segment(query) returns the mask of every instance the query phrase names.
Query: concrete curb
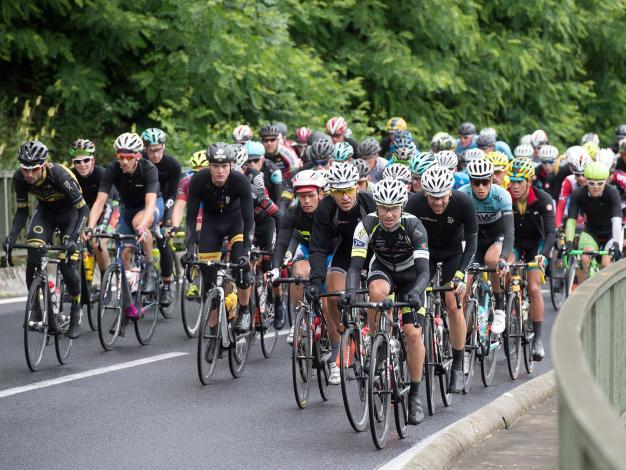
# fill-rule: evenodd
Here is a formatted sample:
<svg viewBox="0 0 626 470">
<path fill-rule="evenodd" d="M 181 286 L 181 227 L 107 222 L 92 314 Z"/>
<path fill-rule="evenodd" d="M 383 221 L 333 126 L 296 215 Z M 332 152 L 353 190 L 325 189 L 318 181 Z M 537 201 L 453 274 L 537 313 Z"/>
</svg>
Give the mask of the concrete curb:
<svg viewBox="0 0 626 470">
<path fill-rule="evenodd" d="M 0 299 L 15 297 L 26 296 L 28 292 L 25 281 L 25 267 L 14 267 L 0 268 Z"/>
<path fill-rule="evenodd" d="M 556 396 L 557 390 L 554 373 L 550 371 L 504 394 L 489 404 L 455 423 L 442 431 L 419 450 L 402 468 L 407 469 L 424 470 L 449 469 L 465 453 L 473 446 L 497 432 L 507 428 L 518 418 L 533 408 Z"/>
</svg>

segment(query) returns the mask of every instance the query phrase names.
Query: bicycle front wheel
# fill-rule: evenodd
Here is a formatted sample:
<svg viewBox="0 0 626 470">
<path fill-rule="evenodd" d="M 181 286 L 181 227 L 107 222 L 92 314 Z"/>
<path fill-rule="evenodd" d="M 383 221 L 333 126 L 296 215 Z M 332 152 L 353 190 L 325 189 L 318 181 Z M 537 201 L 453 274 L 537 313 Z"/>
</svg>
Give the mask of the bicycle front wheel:
<svg viewBox="0 0 626 470">
<path fill-rule="evenodd" d="M 260 292 L 260 296 L 257 302 L 257 307 L 259 311 L 259 321 L 257 327 L 260 331 L 261 345 L 262 352 L 265 358 L 270 358 L 277 344 L 278 333 L 274 327 L 275 309 L 273 290 L 269 281 L 264 281 Z"/>
<path fill-rule="evenodd" d="M 478 326 L 476 316 L 476 304 L 475 300 L 471 299 L 467 302 L 467 307 L 465 316 L 468 329 L 465 347 L 463 368 L 464 372 L 464 388 L 463 393 L 465 394 L 469 393 L 474 373 L 475 360 L 478 346 Z"/>
<path fill-rule="evenodd" d="M 389 344 L 386 336 L 382 334 L 378 334 L 373 341 L 371 352 L 368 387 L 368 414 L 369 418 L 371 435 L 376 448 L 383 449 L 386 444 L 389 432 L 389 413 L 391 392 L 389 358 Z"/>
<path fill-rule="evenodd" d="M 201 304 L 201 288 L 202 278 L 200 273 L 199 266 L 188 266 L 185 270 L 182 281 L 182 291 L 180 296 L 181 300 L 181 317 L 185 333 L 189 338 L 193 338 L 197 336 L 200 325 L 202 315 Z"/>
<path fill-rule="evenodd" d="M 292 360 L 292 375 L 295 398 L 299 408 L 303 409 L 308 405 L 312 375 L 312 345 L 313 341 L 308 308 L 304 306 L 301 306 L 296 309 L 296 317 L 294 325 L 294 330 Z"/>
<path fill-rule="evenodd" d="M 211 290 L 202 304 L 202 315 L 198 335 L 197 363 L 199 379 L 203 385 L 207 385 L 214 372 L 221 346 L 221 328 L 220 315 L 224 315 L 225 308 L 220 294 L 218 290 Z"/>
<path fill-rule="evenodd" d="M 522 340 L 523 352 L 525 368 L 528 374 L 532 373 L 534 369 L 534 362 L 532 352 L 532 345 L 534 338 L 534 329 L 532 319 L 530 314 L 528 314 L 528 318 L 522 320 Z"/>
<path fill-rule="evenodd" d="M 235 337 L 234 344 L 231 343 L 229 350 L 228 349 L 229 367 L 233 378 L 239 378 L 244 370 L 250 348 L 251 340 L 255 334 L 254 327 L 254 317 L 251 315 L 250 323 L 248 332 L 241 334 L 235 333 Z M 250 302 L 249 308 L 253 311 L 255 310 L 254 302 Z"/>
<path fill-rule="evenodd" d="M 49 314 L 47 310 L 49 304 L 48 289 L 43 278 L 36 276 L 31 284 L 27 299 L 24 321 L 24 347 L 27 365 L 32 372 L 36 371 L 42 360 L 45 347 L 47 343 L 48 335 L 48 324 Z"/>
<path fill-rule="evenodd" d="M 144 292 L 143 290 L 148 274 L 144 267 L 141 274 L 143 280 L 140 284 L 140 288 L 136 294 L 137 304 L 137 317 L 133 319 L 134 326 L 137 340 L 142 345 L 147 345 L 151 340 L 155 331 L 158 318 L 160 299 L 160 291 L 158 287 L 152 292 Z"/>
<path fill-rule="evenodd" d="M 394 367 L 393 401 L 395 424 L 398 435 L 402 440 L 407 436 L 408 414 L 408 394 L 410 386 L 410 380 L 404 345 L 400 349 L 397 353 L 398 357 L 397 363 Z"/>
<path fill-rule="evenodd" d="M 576 271 L 578 264 L 576 258 L 573 256 L 569 256 L 566 273 L 566 297 L 568 297 L 572 294 L 576 276 Z"/>
<path fill-rule="evenodd" d="M 554 309 L 558 311 L 561 307 L 567 295 L 566 288 L 566 274 L 563 265 L 563 258 L 557 250 L 555 249 L 550 261 L 550 269 L 549 284 L 551 301 Z"/>
<path fill-rule="evenodd" d="M 168 243 L 166 243 L 166 249 L 164 252 L 164 256 L 169 256 L 172 261 L 172 273 L 170 283 L 170 287 L 172 294 L 172 299 L 171 304 L 165 305 L 160 304 L 159 307 L 161 314 L 165 319 L 169 319 L 174 316 L 181 289 L 181 276 L 180 267 L 176 255 Z"/>
<path fill-rule="evenodd" d="M 434 335 L 432 318 L 430 314 L 424 315 L 424 322 L 423 329 L 424 333 L 423 337 L 425 349 L 424 368 L 424 374 L 426 385 L 426 390 L 428 411 L 431 416 L 435 413 L 436 404 L 435 403 L 435 377 L 436 359 L 435 361 L 436 348 Z"/>
<path fill-rule="evenodd" d="M 330 359 L 332 354 L 330 341 L 327 326 L 322 318 L 320 318 L 322 331 L 319 341 L 314 341 L 314 357 L 316 358 L 317 370 L 317 380 L 321 398 L 326 402 L 329 398 L 329 393 L 328 393 L 330 373 Z"/>
<path fill-rule="evenodd" d="M 506 327 L 503 339 L 505 355 L 506 356 L 509 373 L 512 380 L 518 379 L 521 362 L 521 355 L 522 331 L 521 316 L 519 298 L 516 293 L 511 293 L 508 298 L 506 308 Z"/>
<path fill-rule="evenodd" d="M 340 348 L 340 368 L 341 388 L 344 407 L 350 424 L 355 431 L 360 432 L 364 430 L 367 422 L 367 377 L 363 368 L 365 360 L 364 355 L 366 353 L 362 338 L 360 336 L 359 330 L 350 327 L 343 331 Z"/>
<path fill-rule="evenodd" d="M 123 326 L 122 297 L 122 279 L 120 267 L 115 263 L 109 266 L 105 271 L 102 277 L 98 307 L 98 319 L 97 323 L 100 342 L 103 348 L 107 351 L 111 350 Z"/>
<path fill-rule="evenodd" d="M 71 302 L 62 302 L 66 296 L 66 288 L 62 277 L 59 275 L 57 278 L 57 286 L 60 287 L 60 291 L 59 312 L 49 316 L 50 320 L 55 322 L 55 326 L 57 333 L 55 336 L 55 350 L 58 362 L 62 365 L 66 363 L 69 356 L 72 344 L 72 340 L 67 335 L 70 323 L 70 316 Z"/>
<path fill-rule="evenodd" d="M 502 344 L 501 335 L 495 335 L 488 331 L 485 338 L 482 338 L 481 343 L 481 356 L 480 360 L 481 368 L 481 377 L 485 387 L 489 386 L 492 384 L 495 373 L 495 368 L 497 361 L 497 356 Z M 494 315 L 492 305 L 489 308 L 489 318 L 492 319 Z"/>
<path fill-rule="evenodd" d="M 450 381 L 453 356 L 452 351 L 452 346 L 449 334 L 449 330 L 446 325 L 441 333 L 440 343 L 441 345 L 439 353 L 441 365 L 439 380 L 440 390 L 442 401 L 445 407 L 449 407 L 452 403 L 452 395 L 448 389 Z"/>
</svg>

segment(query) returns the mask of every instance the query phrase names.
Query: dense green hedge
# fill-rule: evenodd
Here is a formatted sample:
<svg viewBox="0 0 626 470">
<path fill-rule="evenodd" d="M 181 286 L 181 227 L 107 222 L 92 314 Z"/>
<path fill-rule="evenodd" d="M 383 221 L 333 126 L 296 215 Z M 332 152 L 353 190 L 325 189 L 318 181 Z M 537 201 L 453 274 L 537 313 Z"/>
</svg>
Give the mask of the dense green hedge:
<svg viewBox="0 0 626 470">
<path fill-rule="evenodd" d="M 0 78 L 0 163 L 10 161 L 20 140 L 40 136 L 60 158 L 72 140 L 80 136 L 94 139 L 103 155 L 109 153 L 113 137 L 124 131 L 155 125 L 164 128 L 171 137 L 170 146 L 177 155 L 186 156 L 212 139 L 226 138 L 234 125 L 245 122 L 255 126 L 268 120 L 283 120 L 292 128 L 303 125 L 321 128 L 328 117 L 339 114 L 348 119 L 357 139 L 377 132 L 389 115 L 403 115 L 422 143 L 438 130 L 453 131 L 461 120 L 472 120 L 480 126 L 495 124 L 501 136 L 515 144 L 519 136 L 542 126 L 558 145 L 573 144 L 589 129 L 600 133 L 604 141 L 613 141 L 613 127 L 626 119 L 626 69 L 626 0 L 488 0 L 483 2 L 444 0 L 404 1 L 325 1 L 271 0 L 261 1 L 169 0 L 6 0 L 0 8 Z"/>
</svg>

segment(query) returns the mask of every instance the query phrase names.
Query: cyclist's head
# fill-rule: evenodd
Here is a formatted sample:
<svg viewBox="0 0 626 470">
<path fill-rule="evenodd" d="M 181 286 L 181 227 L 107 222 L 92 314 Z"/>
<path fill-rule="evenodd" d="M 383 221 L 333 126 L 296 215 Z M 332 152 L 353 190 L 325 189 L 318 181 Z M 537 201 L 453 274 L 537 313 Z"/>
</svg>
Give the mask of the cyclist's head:
<svg viewBox="0 0 626 470">
<path fill-rule="evenodd" d="M 117 161 L 121 169 L 125 173 L 134 173 L 138 163 L 138 161 L 142 156 L 142 151 L 144 147 L 142 140 L 136 133 L 127 132 L 122 134 L 117 137 L 114 143 L 114 147 L 116 150 L 116 155 Z"/>
<path fill-rule="evenodd" d="M 404 137 L 402 138 L 394 139 L 394 149 L 392 155 L 392 162 L 397 163 L 407 166 L 413 157 L 419 153 L 416 146 L 412 139 Z"/>
<path fill-rule="evenodd" d="M 166 139 L 166 134 L 161 129 L 155 128 L 149 128 L 144 131 L 141 136 L 144 142 L 146 154 L 152 163 L 158 164 L 163 157 Z"/>
<path fill-rule="evenodd" d="M 476 142 L 478 149 L 482 150 L 485 152 L 490 152 L 495 149 L 496 139 L 491 133 L 483 134 L 481 130 L 481 134 L 477 137 Z"/>
<path fill-rule="evenodd" d="M 611 172 L 614 168 L 616 163 L 616 156 L 614 152 L 609 148 L 603 148 L 598 151 L 596 157 L 596 161 L 602 164 L 607 167 Z"/>
<path fill-rule="evenodd" d="M 407 130 L 407 124 L 405 120 L 401 117 L 391 117 L 386 124 L 386 129 L 388 133 L 397 132 Z"/>
<path fill-rule="evenodd" d="M 18 149 L 17 155 L 21 170 L 24 177 L 29 184 L 32 184 L 40 179 L 43 174 L 43 170 L 48 154 L 48 149 L 44 144 L 38 141 L 26 141 Z"/>
<path fill-rule="evenodd" d="M 471 122 L 463 122 L 459 127 L 459 134 L 461 141 L 462 146 L 467 147 L 471 142 L 473 138 L 477 131 L 476 126 Z M 465 140 L 466 144 L 463 143 Z"/>
<path fill-rule="evenodd" d="M 626 138 L 624 138 L 620 140 L 618 146 L 618 150 L 622 158 L 626 157 Z"/>
<path fill-rule="evenodd" d="M 584 147 L 578 146 L 573 146 L 568 148 L 565 155 L 571 172 L 574 174 L 582 175 L 584 171 L 586 166 L 592 161 L 587 151 Z"/>
<path fill-rule="evenodd" d="M 235 143 L 243 144 L 248 141 L 252 139 L 253 135 L 252 129 L 247 125 L 243 124 L 236 127 L 233 131 L 233 139 Z"/>
<path fill-rule="evenodd" d="M 410 184 L 411 180 L 411 172 L 407 166 L 397 163 L 393 163 L 385 168 L 382 173 L 382 179 L 393 179 L 401 181 L 402 183 L 406 185 Z"/>
<path fill-rule="evenodd" d="M 511 162 L 507 167 L 506 174 L 509 176 L 511 193 L 515 199 L 525 199 L 526 195 L 528 194 L 529 188 L 535 175 L 535 168 L 532 160 L 524 157 L 518 157 Z"/>
<path fill-rule="evenodd" d="M 326 126 L 327 133 L 331 136 L 333 143 L 341 142 L 344 141 L 344 137 L 348 126 L 344 118 L 339 116 L 335 116 L 337 117 L 333 117 L 327 121 Z"/>
<path fill-rule="evenodd" d="M 555 161 L 559 154 L 558 148 L 552 145 L 545 145 L 540 148 L 538 152 L 538 156 L 541 162 L 545 165 L 553 165 Z"/>
<path fill-rule="evenodd" d="M 438 152 L 435 156 L 437 161 L 436 164 L 440 166 L 448 169 L 453 172 L 457 170 L 458 162 L 458 158 L 455 152 L 448 150 Z"/>
<path fill-rule="evenodd" d="M 542 146 L 548 144 L 548 136 L 547 134 L 544 130 L 540 129 L 536 129 L 531 135 L 531 145 L 537 150 Z"/>
<path fill-rule="evenodd" d="M 465 164 L 469 163 L 471 161 L 484 158 L 485 152 L 482 150 L 478 148 L 472 148 L 464 151 L 462 155 L 462 159 Z"/>
<path fill-rule="evenodd" d="M 357 147 L 357 151 L 358 157 L 364 160 L 372 160 L 371 166 L 376 166 L 376 160 L 380 153 L 381 148 L 377 140 L 371 137 L 369 137 L 360 142 Z"/>
<path fill-rule="evenodd" d="M 581 145 L 583 145 L 589 142 L 593 142 L 595 145 L 599 146 L 600 144 L 600 140 L 598 134 L 591 132 L 587 132 L 589 133 L 584 134 L 581 140 Z"/>
<path fill-rule="evenodd" d="M 304 212 L 309 214 L 314 212 L 316 210 L 321 198 L 322 191 L 326 183 L 325 177 L 321 172 L 314 170 L 303 170 L 295 174 L 292 180 L 293 188 L 297 199 L 300 206 Z"/>
<path fill-rule="evenodd" d="M 213 183 L 218 186 L 223 186 L 230 175 L 231 166 L 235 160 L 235 153 L 233 148 L 228 144 L 223 142 L 219 142 L 210 145 L 207 149 L 207 158 L 210 164 L 209 167 Z"/>
<path fill-rule="evenodd" d="M 278 141 L 280 134 L 280 130 L 276 126 L 271 124 L 267 124 L 260 129 L 259 133 L 261 138 L 261 142 L 265 149 L 265 153 L 270 155 L 274 155 L 278 147 L 279 142 Z"/>
<path fill-rule="evenodd" d="M 584 175 L 587 180 L 587 186 L 589 193 L 592 197 L 598 197 L 602 195 L 605 185 L 610 173 L 610 169 L 600 162 L 594 161 L 587 165 L 584 171 Z"/>
<path fill-rule="evenodd" d="M 297 129 L 296 128 L 295 135 L 298 143 L 303 144 L 303 145 L 308 143 L 308 139 L 312 134 L 312 130 L 307 127 L 301 127 Z"/>
<path fill-rule="evenodd" d="M 431 142 L 432 152 L 436 153 L 445 150 L 456 150 L 456 141 L 449 134 L 444 132 L 436 133 Z"/>
<path fill-rule="evenodd" d="M 616 142 L 620 142 L 622 140 L 626 138 L 626 124 L 622 124 L 622 125 L 617 126 L 615 130 L 616 138 Z"/>
<path fill-rule="evenodd" d="M 258 171 L 261 171 L 264 162 L 265 148 L 261 143 L 254 141 L 249 140 L 245 143 L 244 147 L 247 153 L 247 165 Z"/>
<path fill-rule="evenodd" d="M 188 162 L 188 166 L 195 172 L 208 167 L 209 163 L 206 156 L 206 150 L 201 150 L 194 153 L 191 157 Z"/>
<path fill-rule="evenodd" d="M 488 195 L 491 189 L 491 183 L 494 172 L 493 164 L 487 159 L 484 158 L 471 161 L 467 166 L 466 170 L 470 178 L 471 185 L 474 196 L 478 199 L 481 200 L 485 199 Z"/>
<path fill-rule="evenodd" d="M 338 162 L 351 161 L 353 157 L 354 153 L 353 147 L 347 142 L 339 142 L 334 144 L 333 155 L 333 161 Z"/>
<path fill-rule="evenodd" d="M 423 190 L 427 197 L 427 202 L 432 211 L 438 215 L 443 213 L 449 204 L 451 194 L 454 184 L 454 173 L 448 168 L 437 165 L 433 165 L 429 169 L 425 171 L 421 178 L 421 185 Z"/>
<path fill-rule="evenodd" d="M 402 214 L 402 210 L 408 199 L 408 193 L 406 185 L 401 180 L 389 178 L 384 178 L 374 187 L 373 196 L 377 206 L 377 214 L 381 223 L 381 227 L 387 230 L 395 230 L 399 225 Z"/>
<path fill-rule="evenodd" d="M 599 145 L 594 142 L 591 141 L 586 143 L 582 147 L 587 150 L 587 152 L 591 158 L 593 160 L 596 156 L 598 151 L 600 150 Z"/>
<path fill-rule="evenodd" d="M 283 122 L 278 121 L 273 123 L 273 124 L 278 130 L 280 134 L 279 138 L 281 136 L 284 140 L 287 136 L 288 132 L 288 126 Z"/>
<path fill-rule="evenodd" d="M 521 144 L 514 148 L 513 154 L 516 158 L 520 157 L 531 158 L 534 156 L 534 148 L 529 144 Z"/>
<path fill-rule="evenodd" d="M 231 144 L 231 150 L 234 154 L 234 165 L 238 170 L 243 171 L 243 166 L 247 163 L 248 157 L 247 152 L 244 145 L 238 144 Z"/>
<path fill-rule="evenodd" d="M 344 162 L 339 162 L 332 165 L 328 171 L 326 178 L 327 183 L 328 183 L 334 199 L 339 208 L 345 211 L 349 211 L 356 204 L 357 198 L 357 185 L 359 178 L 359 174 L 357 169 L 352 163 Z"/>
<path fill-rule="evenodd" d="M 92 173 L 95 166 L 95 145 L 90 140 L 84 139 L 76 139 L 71 146 L 69 152 L 70 156 L 72 159 L 73 166 L 82 177 L 86 177 Z"/>
</svg>

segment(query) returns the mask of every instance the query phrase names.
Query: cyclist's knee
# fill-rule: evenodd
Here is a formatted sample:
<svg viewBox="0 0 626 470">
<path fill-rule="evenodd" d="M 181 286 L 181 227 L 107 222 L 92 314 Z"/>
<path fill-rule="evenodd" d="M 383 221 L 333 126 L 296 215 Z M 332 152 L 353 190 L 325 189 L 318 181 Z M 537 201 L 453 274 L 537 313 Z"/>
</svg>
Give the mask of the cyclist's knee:
<svg viewBox="0 0 626 470">
<path fill-rule="evenodd" d="M 310 266 L 308 261 L 303 260 L 301 261 L 294 262 L 292 267 L 294 276 L 307 277 L 309 276 L 310 270 Z"/>
</svg>

